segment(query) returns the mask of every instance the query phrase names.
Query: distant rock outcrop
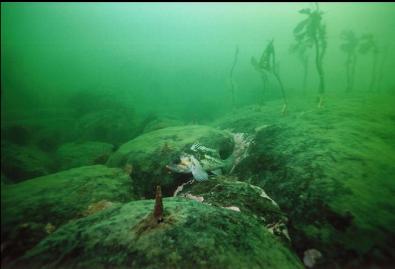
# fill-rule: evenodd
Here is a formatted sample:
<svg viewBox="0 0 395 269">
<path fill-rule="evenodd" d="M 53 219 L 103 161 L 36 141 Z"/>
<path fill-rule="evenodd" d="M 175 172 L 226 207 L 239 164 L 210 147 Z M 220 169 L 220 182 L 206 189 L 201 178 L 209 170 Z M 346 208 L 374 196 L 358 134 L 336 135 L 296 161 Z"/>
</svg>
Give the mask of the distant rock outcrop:
<svg viewBox="0 0 395 269">
<path fill-rule="evenodd" d="M 106 143 L 93 141 L 78 143 L 67 143 L 60 146 L 57 150 L 56 154 L 58 159 L 59 169 L 64 170 L 68 169 L 82 166 L 98 164 L 102 164 L 106 163 L 106 162 L 113 151 L 114 146 L 110 144 Z"/>
</svg>

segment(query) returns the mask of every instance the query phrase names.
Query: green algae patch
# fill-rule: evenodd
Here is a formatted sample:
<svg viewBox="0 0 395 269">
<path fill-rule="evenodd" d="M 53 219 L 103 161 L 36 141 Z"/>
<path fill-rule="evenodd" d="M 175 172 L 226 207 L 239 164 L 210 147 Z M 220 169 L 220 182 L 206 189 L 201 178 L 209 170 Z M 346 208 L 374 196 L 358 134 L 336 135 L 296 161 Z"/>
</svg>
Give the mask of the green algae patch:
<svg viewBox="0 0 395 269">
<path fill-rule="evenodd" d="M 109 158 L 107 165 L 111 167 L 125 167 L 125 165 L 129 165 L 133 167 L 131 175 L 135 180 L 135 188 L 142 196 L 153 197 L 155 185 L 160 184 L 165 195 L 170 195 L 185 179 L 184 175 L 176 175 L 172 174 L 166 169 L 166 165 L 171 163 L 178 159 L 181 153 L 195 143 L 199 143 L 207 147 L 212 148 L 218 151 L 223 159 L 227 157 L 231 154 L 233 147 L 233 140 L 231 135 L 227 132 L 216 129 L 208 126 L 198 125 L 188 125 L 190 126 L 170 127 L 150 132 L 143 134 L 123 145 Z"/>
<path fill-rule="evenodd" d="M 136 201 L 114 207 L 96 214 L 65 225 L 49 236 L 15 263 L 11 268 L 21 268 L 27 265 L 31 268 L 180 268 L 303 268 L 298 258 L 272 236 L 258 221 L 239 212 L 220 208 L 181 198 L 165 198 L 164 203 L 164 221 L 158 224 L 148 224 L 154 205 L 153 200 Z"/>
<path fill-rule="evenodd" d="M 96 165 L 72 169 L 57 173 L 32 179 L 16 184 L 1 186 L 1 224 L 2 246 L 4 246 L 3 258 L 8 256 L 13 257 L 18 256 L 45 236 L 51 233 L 61 225 L 73 219 L 85 216 L 108 207 L 114 202 L 125 202 L 134 199 L 131 180 L 121 169 L 113 168 L 108 168 L 102 165 Z"/>
</svg>

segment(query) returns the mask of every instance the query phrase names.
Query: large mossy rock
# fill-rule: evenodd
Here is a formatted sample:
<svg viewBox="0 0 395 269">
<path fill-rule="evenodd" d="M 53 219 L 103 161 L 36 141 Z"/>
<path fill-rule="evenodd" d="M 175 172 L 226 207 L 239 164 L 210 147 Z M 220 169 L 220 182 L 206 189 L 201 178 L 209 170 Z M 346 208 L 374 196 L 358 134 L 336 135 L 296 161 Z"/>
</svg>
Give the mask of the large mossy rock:
<svg viewBox="0 0 395 269">
<path fill-rule="evenodd" d="M 37 148 L 32 146 L 23 146 L 11 143 L 7 141 L 2 141 L 1 146 L 1 170 L 4 175 L 8 178 L 9 182 L 19 182 L 28 179 L 49 174 L 52 163 L 48 155 Z"/>
<path fill-rule="evenodd" d="M 126 164 L 134 168 L 131 175 L 135 180 L 136 188 L 142 196 L 153 197 L 155 185 L 160 184 L 165 195 L 171 195 L 179 184 L 185 181 L 185 175 L 170 174 L 167 170 L 165 166 L 178 159 L 183 150 L 189 149 L 192 144 L 198 142 L 203 145 L 217 150 L 223 159 L 227 157 L 231 154 L 233 147 L 233 139 L 231 135 L 226 132 L 206 126 L 195 125 L 171 127 L 158 130 L 144 134 L 122 145 L 108 160 L 107 165 L 111 167 L 125 167 Z"/>
<path fill-rule="evenodd" d="M 77 220 L 62 227 L 42 241 L 11 267 L 13 268 L 23 268 L 27 266 L 31 268 L 283 268 L 303 268 L 297 257 L 274 237 L 255 219 L 234 211 L 220 208 L 180 198 L 167 198 L 163 201 L 165 210 L 164 221 L 158 224 L 152 221 L 153 200 L 136 201 L 113 207 L 91 216 Z"/>
<path fill-rule="evenodd" d="M 69 170 L 41 177 L 10 185 L 3 185 L 1 189 L 1 225 L 2 249 L 4 245 L 2 252 L 2 257 L 16 257 L 32 246 L 54 229 L 72 219 L 84 216 L 101 207 L 106 207 L 113 202 L 124 202 L 134 199 L 131 181 L 130 177 L 120 169 L 106 167 L 102 165 L 94 165 Z"/>
<path fill-rule="evenodd" d="M 90 142 L 78 143 L 67 143 L 60 146 L 57 150 L 56 155 L 58 159 L 59 169 L 64 170 L 77 167 L 98 164 L 104 164 L 112 153 L 114 146 L 110 144 L 101 142 L 89 141 Z"/>
<path fill-rule="evenodd" d="M 260 186 L 278 203 L 290 220 L 289 230 L 294 248 L 302 258 L 305 251 L 313 248 L 319 250 L 323 256 L 321 268 L 391 268 L 395 262 L 395 230 L 388 227 L 395 227 L 395 205 L 393 197 L 395 192 L 395 181 L 391 180 L 395 172 L 394 122 L 395 114 L 393 98 L 387 98 L 372 96 L 352 99 L 332 96 L 325 109 L 312 109 L 311 104 L 300 98 L 291 100 L 292 110 L 287 117 L 281 116 L 279 102 L 259 107 L 243 108 L 218 120 L 214 125 L 238 132 L 256 132 L 255 142 L 249 153 L 251 155 L 236 167 L 234 174 L 249 180 L 252 184 Z"/>
</svg>

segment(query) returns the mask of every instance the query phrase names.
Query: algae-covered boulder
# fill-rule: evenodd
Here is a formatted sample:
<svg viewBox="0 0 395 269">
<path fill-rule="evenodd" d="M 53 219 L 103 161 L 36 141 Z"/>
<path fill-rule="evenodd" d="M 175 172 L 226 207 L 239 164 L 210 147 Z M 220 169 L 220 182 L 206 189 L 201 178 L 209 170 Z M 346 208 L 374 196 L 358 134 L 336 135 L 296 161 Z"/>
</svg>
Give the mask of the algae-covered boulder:
<svg viewBox="0 0 395 269">
<path fill-rule="evenodd" d="M 189 149 L 192 144 L 197 142 L 207 147 L 217 150 L 223 160 L 231 154 L 233 147 L 233 138 L 229 133 L 206 126 L 194 125 L 189 126 L 169 127 L 144 134 L 122 145 L 108 160 L 107 165 L 111 167 L 124 167 L 127 165 L 134 168 L 131 175 L 135 180 L 136 188 L 141 195 L 153 197 L 153 190 L 155 185 L 160 184 L 165 195 L 171 195 L 179 184 L 185 181 L 185 175 L 180 175 L 170 174 L 165 166 L 177 160 L 183 151 Z"/>
<path fill-rule="evenodd" d="M 219 176 L 203 182 L 198 182 L 186 183 L 179 187 L 175 194 L 177 197 L 184 197 L 202 202 L 210 205 L 237 211 L 255 218 L 263 224 L 274 234 L 286 242 L 290 240 L 286 226 L 287 219 L 285 215 L 274 200 L 269 197 L 262 188 L 238 180 L 228 176 Z"/>
<path fill-rule="evenodd" d="M 135 201 L 122 205 L 115 206 L 99 213 L 65 225 L 42 241 L 14 264 L 12 268 L 22 268 L 27 266 L 31 268 L 283 268 L 303 268 L 299 260 L 292 252 L 269 233 L 257 220 L 241 213 L 180 198 L 167 198 L 163 201 L 165 210 L 164 215 L 164 221 L 158 224 L 149 222 L 154 205 L 152 200 Z"/>
<path fill-rule="evenodd" d="M 48 155 L 36 148 L 32 146 L 22 146 L 8 142 L 9 141 L 2 141 L 1 146 L 1 170 L 4 175 L 8 178 L 10 182 L 17 182 L 25 180 L 31 178 L 46 175 L 49 173 L 51 165 L 51 161 Z"/>
<path fill-rule="evenodd" d="M 91 165 L 98 164 L 104 164 L 107 160 L 113 151 L 114 146 L 110 144 L 106 143 L 93 141 L 81 143 L 67 143 L 60 146 L 57 151 L 56 154 L 58 158 L 59 168 L 62 170 L 73 168 L 81 166 Z"/>
<path fill-rule="evenodd" d="M 29 180 L 15 184 L 1 186 L 1 225 L 2 249 L 2 256 L 18 256 L 45 235 L 44 228 L 50 232 L 71 219 L 87 215 L 87 211 L 92 210 L 92 206 L 100 208 L 104 206 L 98 203 L 102 201 L 115 202 L 124 202 L 133 199 L 133 191 L 130 177 L 121 169 L 113 168 L 108 168 L 102 165 L 94 165 L 69 170 Z M 33 240 L 34 242 L 27 244 L 27 240 Z"/>
<path fill-rule="evenodd" d="M 258 109 L 241 108 L 236 112 L 217 120 L 215 126 L 239 132 L 249 132 L 257 130 L 254 146 L 250 150 L 250 156 L 233 171 L 242 178 L 249 179 L 251 183 L 262 187 L 280 206 L 290 220 L 288 226 L 294 249 L 301 258 L 311 249 L 317 249 L 322 255 L 322 264 L 316 268 L 392 268 L 395 263 L 395 229 L 388 227 L 395 227 L 394 180 L 387 180 L 395 174 L 395 158 L 394 135 L 395 131 L 393 98 L 373 97 L 368 103 L 362 98 L 333 98 L 325 109 L 309 109 L 306 99 L 292 99 L 292 110 L 287 117 L 281 116 L 279 102 L 268 103 Z M 268 125 L 264 129 L 259 125 Z"/>
</svg>

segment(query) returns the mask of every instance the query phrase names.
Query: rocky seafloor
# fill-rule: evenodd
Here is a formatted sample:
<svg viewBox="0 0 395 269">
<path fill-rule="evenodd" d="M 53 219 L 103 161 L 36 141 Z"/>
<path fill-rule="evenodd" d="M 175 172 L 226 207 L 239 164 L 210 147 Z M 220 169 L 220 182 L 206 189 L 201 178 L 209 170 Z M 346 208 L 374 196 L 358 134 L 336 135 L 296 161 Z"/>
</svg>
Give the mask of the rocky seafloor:
<svg viewBox="0 0 395 269">
<path fill-rule="evenodd" d="M 153 118 L 135 130 L 129 126 L 123 131 L 124 119 L 117 127 L 105 126 L 97 137 L 94 124 L 105 125 L 111 115 L 105 115 L 103 120 L 91 120 L 86 128 L 81 127 L 85 121 L 79 121 L 73 132 L 81 131 L 81 135 L 65 133 L 42 127 L 38 129 L 32 125 L 16 125 L 2 130 L 1 169 L 1 242 L 2 268 L 304 268 L 391 268 L 395 263 L 395 203 L 393 199 L 395 191 L 395 113 L 391 98 L 367 97 L 339 99 L 329 97 L 325 108 L 317 109 L 307 101 L 290 100 L 289 115 L 281 115 L 281 104 L 275 101 L 259 106 L 243 107 L 213 121 L 196 124 L 184 124 L 181 119 Z M 196 143 L 214 149 L 223 160 L 229 157 L 235 147 L 234 134 L 245 134 L 252 138 L 247 153 L 234 167 L 221 175 L 211 175 L 207 181 L 190 181 L 193 175 L 170 172 L 165 166 L 178 159 L 181 153 Z M 155 188 L 158 184 L 162 187 L 164 213 L 163 222 L 153 225 L 148 222 L 154 208 Z"/>
</svg>

